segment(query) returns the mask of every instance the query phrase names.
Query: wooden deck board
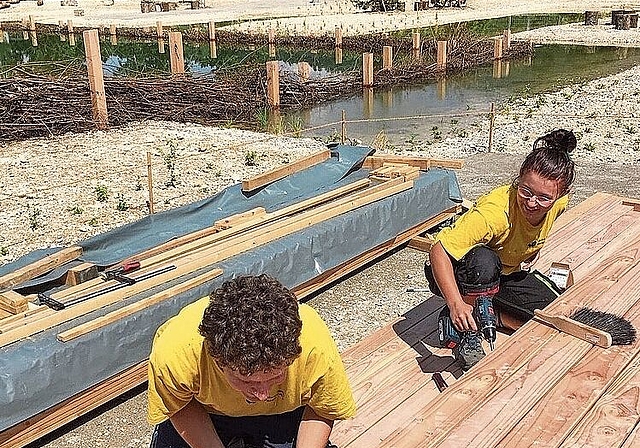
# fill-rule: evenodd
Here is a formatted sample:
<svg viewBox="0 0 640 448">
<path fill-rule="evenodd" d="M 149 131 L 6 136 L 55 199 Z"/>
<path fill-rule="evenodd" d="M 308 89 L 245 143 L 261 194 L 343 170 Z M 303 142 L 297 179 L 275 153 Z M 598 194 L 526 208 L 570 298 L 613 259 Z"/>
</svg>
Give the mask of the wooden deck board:
<svg viewBox="0 0 640 448">
<path fill-rule="evenodd" d="M 444 447 L 595 446 L 638 447 L 640 425 L 640 343 L 605 350 L 536 322 L 529 322 L 511 337 L 500 340 L 496 350 L 463 376 L 447 350 L 433 347 L 438 307 L 442 306 L 442 299 L 432 298 L 344 353 L 347 371 L 353 382 L 359 413 L 354 420 L 337 423 L 331 438 L 343 448 L 406 447 Z M 631 205 L 622 205 L 626 199 L 600 192 L 563 214 L 535 266 L 544 273 L 552 261 L 569 262 L 577 282 L 546 310 L 567 315 L 576 307 L 588 305 L 596 309 L 624 315 L 640 329 L 640 216 Z M 430 376 L 441 370 L 450 387 L 440 394 Z"/>
</svg>

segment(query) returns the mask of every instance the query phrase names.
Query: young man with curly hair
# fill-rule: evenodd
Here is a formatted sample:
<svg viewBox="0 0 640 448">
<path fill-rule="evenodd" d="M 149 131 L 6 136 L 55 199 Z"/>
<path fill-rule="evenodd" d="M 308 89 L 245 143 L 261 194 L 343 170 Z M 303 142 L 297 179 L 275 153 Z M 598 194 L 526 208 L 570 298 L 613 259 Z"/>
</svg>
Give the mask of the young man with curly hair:
<svg viewBox="0 0 640 448">
<path fill-rule="evenodd" d="M 329 445 L 329 437 L 334 421 L 352 417 L 355 413 L 355 403 L 338 350 L 324 322 L 310 306 L 299 305 L 295 296 L 275 279 L 266 275 L 240 277 L 226 282 L 210 295 L 188 306 L 158 329 L 149 360 L 148 421 L 156 425 L 151 444 L 151 448 L 220 448 L 234 446 L 246 446 L 270 448 L 324 448 Z"/>
</svg>

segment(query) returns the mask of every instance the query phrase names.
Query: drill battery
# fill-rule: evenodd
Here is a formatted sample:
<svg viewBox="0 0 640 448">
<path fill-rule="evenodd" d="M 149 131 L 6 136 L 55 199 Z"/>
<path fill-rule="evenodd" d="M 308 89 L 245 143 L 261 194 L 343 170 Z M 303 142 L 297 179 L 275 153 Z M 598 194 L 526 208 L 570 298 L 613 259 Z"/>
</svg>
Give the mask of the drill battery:
<svg viewBox="0 0 640 448">
<path fill-rule="evenodd" d="M 454 349 L 460 344 L 461 340 L 460 333 L 455 328 L 451 320 L 448 307 L 445 306 L 441 311 L 438 318 L 438 334 L 440 346 L 445 348 Z"/>
</svg>

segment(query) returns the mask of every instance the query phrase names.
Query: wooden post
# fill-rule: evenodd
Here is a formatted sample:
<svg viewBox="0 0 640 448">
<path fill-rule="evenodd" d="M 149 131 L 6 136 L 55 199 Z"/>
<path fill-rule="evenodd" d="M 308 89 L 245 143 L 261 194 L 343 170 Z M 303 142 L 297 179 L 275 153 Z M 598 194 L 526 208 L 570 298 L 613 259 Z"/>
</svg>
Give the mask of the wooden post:
<svg viewBox="0 0 640 448">
<path fill-rule="evenodd" d="M 74 32 L 74 28 L 73 23 L 71 19 L 70 18 L 67 22 L 67 30 L 69 34 L 73 34 Z"/>
<path fill-rule="evenodd" d="M 111 24 L 109 28 L 110 39 L 110 43 L 115 46 L 116 44 L 117 46 L 117 29 L 115 24 Z"/>
<path fill-rule="evenodd" d="M 153 187 L 152 172 L 151 153 L 147 150 L 147 162 L 148 184 L 148 195 L 149 193 L 148 205 L 149 213 L 154 215 L 154 210 Z"/>
<path fill-rule="evenodd" d="M 391 46 L 383 46 L 383 69 L 391 69 L 393 66 L 393 47 Z"/>
<path fill-rule="evenodd" d="M 156 24 L 156 29 L 158 39 L 163 37 L 163 26 L 161 21 L 157 21 Z"/>
<path fill-rule="evenodd" d="M 492 77 L 495 79 L 500 79 L 502 76 L 502 61 L 501 59 L 497 59 L 493 61 L 493 66 Z"/>
<path fill-rule="evenodd" d="M 442 100 L 446 99 L 446 92 L 447 82 L 445 77 L 444 77 L 437 79 L 437 99 Z"/>
<path fill-rule="evenodd" d="M 503 55 L 503 41 L 502 37 L 497 37 L 495 38 L 494 39 L 494 59 L 502 59 Z"/>
<path fill-rule="evenodd" d="M 309 63 L 303 61 L 298 64 L 298 71 L 300 78 L 302 82 L 306 82 L 310 77 L 311 68 Z"/>
<path fill-rule="evenodd" d="M 275 44 L 270 43 L 268 46 L 268 49 L 269 57 L 273 57 L 272 58 L 276 56 L 276 48 Z"/>
<path fill-rule="evenodd" d="M 335 51 L 335 61 L 336 65 L 339 65 L 343 63 L 343 49 L 341 48 L 336 48 Z"/>
<path fill-rule="evenodd" d="M 275 29 L 271 28 L 269 28 L 268 33 L 268 42 L 270 45 L 275 44 Z"/>
<path fill-rule="evenodd" d="M 170 61 L 171 73 L 174 75 L 184 75 L 185 72 L 183 52 L 182 35 L 180 32 L 168 32 L 169 37 Z"/>
<path fill-rule="evenodd" d="M 345 145 L 346 137 L 346 114 L 345 110 L 342 110 L 341 123 L 341 144 Z"/>
<path fill-rule="evenodd" d="M 31 42 L 33 47 L 37 47 L 38 45 L 37 35 L 36 30 L 36 26 L 34 18 L 30 14 L 29 19 L 29 31 Z"/>
<path fill-rule="evenodd" d="M 369 87 L 373 86 L 373 53 L 363 53 L 363 78 L 362 85 L 365 87 Z"/>
<path fill-rule="evenodd" d="M 373 113 L 374 107 L 374 95 L 372 87 L 363 87 L 363 117 L 366 119 L 370 119 Z"/>
<path fill-rule="evenodd" d="M 279 89 L 279 61 L 269 61 L 266 63 L 267 75 L 267 94 L 268 104 L 273 108 L 279 108 L 280 104 Z"/>
<path fill-rule="evenodd" d="M 419 59 L 421 56 L 420 45 L 420 33 L 416 31 L 415 30 L 412 34 L 412 54 L 414 59 Z"/>
<path fill-rule="evenodd" d="M 83 32 L 83 37 L 87 64 L 88 76 L 91 94 L 93 118 L 98 129 L 106 129 L 108 124 L 108 117 L 106 100 L 103 77 L 102 60 L 101 60 L 98 30 L 88 30 Z"/>
<path fill-rule="evenodd" d="M 503 63 L 502 76 L 504 77 L 508 77 L 510 73 L 510 62 L 509 60 L 505 60 Z"/>
<path fill-rule="evenodd" d="M 158 49 L 159 54 L 164 54 L 165 52 L 165 43 L 163 38 L 162 37 L 158 37 L 157 39 Z"/>
<path fill-rule="evenodd" d="M 217 51 L 216 32 L 215 23 L 214 21 L 210 21 L 208 25 L 209 42 L 210 52 L 210 56 L 213 60 L 217 58 Z"/>
<path fill-rule="evenodd" d="M 59 20 L 59 33 L 60 41 L 65 41 L 66 39 L 66 37 L 64 31 L 66 25 L 63 20 Z"/>
<path fill-rule="evenodd" d="M 28 40 L 29 38 L 29 34 L 28 30 L 29 24 L 29 19 L 30 18 L 26 17 L 22 19 L 23 37 L 24 40 Z"/>
<path fill-rule="evenodd" d="M 503 50 L 508 51 L 510 50 L 511 36 L 511 30 L 509 29 L 505 29 L 507 30 L 503 30 L 503 37 L 502 35 L 503 43 Z"/>
<path fill-rule="evenodd" d="M 437 41 L 437 69 L 440 70 L 446 71 L 447 63 L 447 41 Z"/>
<path fill-rule="evenodd" d="M 495 115 L 495 106 L 493 102 L 491 104 L 489 119 L 490 119 L 489 128 L 489 130 L 488 152 L 492 152 L 493 135 L 494 131 Z"/>
<path fill-rule="evenodd" d="M 337 26 L 335 28 L 335 48 L 341 48 L 342 50 L 342 41 L 343 33 L 342 28 L 341 28 Z"/>
</svg>

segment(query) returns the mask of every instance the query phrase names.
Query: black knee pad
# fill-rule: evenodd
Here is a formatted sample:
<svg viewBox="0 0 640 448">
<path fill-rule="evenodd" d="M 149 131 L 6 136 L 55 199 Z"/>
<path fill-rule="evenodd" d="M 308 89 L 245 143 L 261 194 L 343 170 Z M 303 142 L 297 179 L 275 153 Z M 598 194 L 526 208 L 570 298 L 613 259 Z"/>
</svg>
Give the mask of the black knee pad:
<svg viewBox="0 0 640 448">
<path fill-rule="evenodd" d="M 501 262 L 497 254 L 492 250 L 485 246 L 478 246 L 471 249 L 456 265 L 454 269 L 457 282 L 463 295 L 495 294 L 498 291 L 502 266 Z"/>
</svg>

